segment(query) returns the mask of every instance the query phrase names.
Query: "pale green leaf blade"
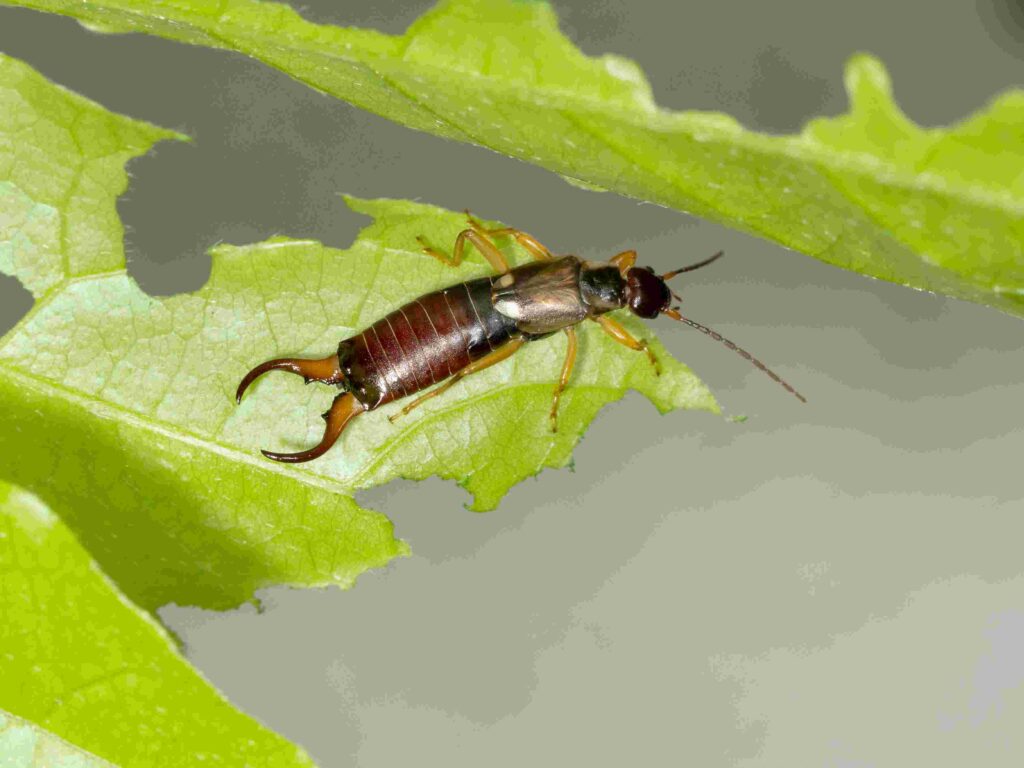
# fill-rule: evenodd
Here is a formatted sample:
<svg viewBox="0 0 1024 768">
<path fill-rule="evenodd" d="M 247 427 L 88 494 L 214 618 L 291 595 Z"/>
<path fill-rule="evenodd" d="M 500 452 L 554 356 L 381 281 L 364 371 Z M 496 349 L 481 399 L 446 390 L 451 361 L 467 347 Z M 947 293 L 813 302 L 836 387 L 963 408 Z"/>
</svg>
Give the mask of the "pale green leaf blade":
<svg viewBox="0 0 1024 768">
<path fill-rule="evenodd" d="M 172 638 L 147 614 L 121 596 L 70 531 L 37 497 L 0 480 L 0 649 L 0 707 L 18 718 L 0 712 L 0 764 L 15 766 L 59 766 L 89 768 L 110 765 L 69 745 L 74 745 L 116 764 L 190 767 L 196 765 L 313 766 L 306 753 L 235 709 L 178 653 Z"/>
<path fill-rule="evenodd" d="M 134 601 L 150 610 L 169 601 L 222 608 L 249 599 L 254 589 L 267 584 L 348 584 L 361 572 L 404 552 L 386 518 L 358 507 L 353 492 L 395 477 L 443 476 L 456 479 L 475 495 L 474 509 L 493 508 L 511 485 L 545 468 L 563 466 L 596 410 L 635 388 L 660 408 L 717 408 L 704 386 L 652 339 L 664 371 L 657 377 L 645 357 L 612 342 L 593 327 L 581 329 L 579 365 L 564 396 L 558 433 L 548 431 L 551 392 L 560 372 L 565 342 L 561 335 L 534 344 L 511 361 L 470 378 L 393 426 L 385 409 L 358 418 L 330 454 L 308 465 L 285 466 L 263 459 L 258 447 L 294 450 L 317 441 L 332 392 L 277 373 L 260 381 L 239 407 L 234 402 L 235 387 L 246 371 L 266 358 L 296 354 L 322 357 L 389 311 L 426 292 L 486 273 L 487 266 L 476 253 L 455 270 L 421 253 L 418 234 L 446 248 L 466 222 L 463 215 L 420 204 L 399 201 L 349 202 L 377 219 L 347 251 L 279 237 L 255 246 L 216 248 L 210 282 L 194 294 L 164 298 L 147 297 L 120 266 L 82 274 L 63 272 L 26 318 L 0 342 L 0 401 L 5 411 L 0 450 L 18 458 L 4 471 L 55 507 L 104 568 Z M 1 61 L 24 81 L 78 102 L 11 60 Z M 24 239 L 28 263 L 45 266 L 62 256 Z M 13 150 L 47 153 L 45 142 L 31 148 L 27 136 Z M 637 335 L 650 336 L 640 323 L 625 319 Z"/>
<path fill-rule="evenodd" d="M 948 129 L 923 130 L 902 116 L 894 103 L 882 66 L 868 56 L 853 59 L 846 74 L 853 107 L 849 116 L 813 123 L 801 135 L 774 137 L 747 131 L 726 115 L 658 109 L 643 74 L 633 62 L 618 56 L 586 57 L 559 31 L 555 14 L 546 3 L 509 0 L 444 0 L 400 36 L 312 24 L 286 6 L 254 0 L 176 0 L 173 4 L 156 0 L 19 0 L 10 3 L 75 16 L 93 28 L 114 32 L 145 32 L 184 42 L 241 51 L 327 93 L 414 128 L 480 145 L 545 167 L 589 188 L 604 188 L 697 214 L 765 237 L 835 265 L 916 288 L 930 290 L 1024 314 L 1024 120 L 1024 93 L 1013 90 L 961 125 Z"/>
<path fill-rule="evenodd" d="M 281 471 L 252 450 L 218 442 L 210 425 L 233 414 L 224 367 L 248 335 L 246 311 L 263 309 L 262 295 L 254 308 L 229 296 L 219 303 L 194 294 L 166 302 L 147 297 L 125 273 L 121 226 L 114 201 L 126 184 L 123 163 L 171 133 L 117 115 L 52 85 L 24 64 L 0 54 L 0 236 L 0 270 L 13 274 L 34 291 L 38 301 L 28 317 L 0 342 L 0 448 L 6 477 L 35 491 L 59 512 L 106 570 L 135 602 L 151 610 L 169 602 L 224 608 L 250 599 L 255 588 L 271 584 L 350 585 L 360 573 L 407 551 L 384 516 L 360 508 L 337 483 Z"/>
<path fill-rule="evenodd" d="M 66 280 L 121 268 L 124 264 L 123 229 L 115 207 L 116 198 L 127 188 L 125 162 L 148 151 L 159 140 L 188 138 L 139 121 L 127 120 L 57 88 L 47 87 L 36 72 L 0 53 L 0 263 L 0 272 L 15 276 L 38 300 Z"/>
</svg>

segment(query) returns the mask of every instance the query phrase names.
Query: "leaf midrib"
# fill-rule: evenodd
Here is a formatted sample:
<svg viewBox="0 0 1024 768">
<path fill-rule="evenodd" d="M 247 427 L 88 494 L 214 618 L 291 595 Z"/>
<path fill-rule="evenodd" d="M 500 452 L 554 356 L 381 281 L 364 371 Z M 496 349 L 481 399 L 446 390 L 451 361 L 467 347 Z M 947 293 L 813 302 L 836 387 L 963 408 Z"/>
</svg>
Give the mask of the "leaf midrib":
<svg viewBox="0 0 1024 768">
<path fill-rule="evenodd" d="M 257 457 L 234 447 L 195 433 L 176 425 L 172 426 L 106 400 L 90 396 L 47 378 L 14 367 L 6 361 L 0 360 L 0 372 L 45 395 L 56 395 L 77 405 L 88 406 L 91 414 L 151 432 L 258 468 L 285 477 L 297 479 L 319 489 L 351 496 L 353 491 L 343 483 L 325 476 L 296 468 L 286 470 L 283 466 Z"/>
<path fill-rule="evenodd" d="M 381 466 L 395 450 L 423 428 L 458 410 L 516 390 L 538 388 L 551 389 L 551 382 L 528 382 L 504 385 L 468 398 L 457 399 L 453 404 L 430 411 L 386 443 L 373 458 L 355 471 L 346 482 L 299 467 L 288 467 L 261 459 L 254 454 L 191 431 L 177 424 L 172 425 L 105 399 L 84 393 L 47 377 L 27 371 L 15 365 L 12 360 L 0 359 L 0 371 L 46 395 L 58 395 L 78 405 L 88 405 L 91 413 L 163 436 L 284 477 L 294 478 L 312 487 L 352 497 L 363 481 Z M 0 352 L 4 349 L 9 339 L 15 337 L 29 321 L 73 285 L 113 278 L 128 278 L 124 266 L 113 269 L 65 277 L 46 292 L 14 328 L 0 339 Z M 573 385 L 573 390 L 607 393 L 622 396 L 629 388 L 594 385 Z M 271 247 L 300 244 L 307 241 L 289 241 L 285 243 L 274 243 Z"/>
<path fill-rule="evenodd" d="M 463 398 L 449 406 L 431 411 L 387 442 L 377 455 L 344 482 L 319 473 L 269 462 L 250 453 L 180 427 L 156 420 L 118 404 L 88 395 L 47 378 L 12 366 L 6 361 L 0 360 L 0 372 L 45 395 L 57 395 L 78 405 L 88 405 L 91 414 L 151 432 L 281 476 L 296 479 L 312 487 L 350 497 L 363 486 L 359 484 L 371 473 L 380 467 L 392 452 L 410 436 L 444 416 L 471 405 L 521 389 L 551 389 L 551 382 L 529 382 L 505 385 L 468 398 Z M 629 387 L 611 387 L 589 384 L 572 386 L 575 391 L 609 393 L 623 395 Z"/>
</svg>

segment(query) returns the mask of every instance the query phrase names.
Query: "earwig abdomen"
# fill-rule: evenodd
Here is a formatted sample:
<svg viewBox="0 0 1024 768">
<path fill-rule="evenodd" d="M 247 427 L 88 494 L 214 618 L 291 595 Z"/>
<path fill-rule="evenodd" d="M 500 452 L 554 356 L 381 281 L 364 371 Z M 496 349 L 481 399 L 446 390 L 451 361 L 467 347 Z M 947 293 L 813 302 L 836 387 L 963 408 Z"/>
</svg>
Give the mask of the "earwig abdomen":
<svg viewBox="0 0 1024 768">
<path fill-rule="evenodd" d="M 520 335 L 514 320 L 496 311 L 491 300 L 492 283 L 499 278 L 484 277 L 424 295 L 387 315 L 360 334 L 339 344 L 339 360 L 346 379 L 344 386 L 369 410 L 420 391 L 451 376 L 468 365 Z"/>
</svg>

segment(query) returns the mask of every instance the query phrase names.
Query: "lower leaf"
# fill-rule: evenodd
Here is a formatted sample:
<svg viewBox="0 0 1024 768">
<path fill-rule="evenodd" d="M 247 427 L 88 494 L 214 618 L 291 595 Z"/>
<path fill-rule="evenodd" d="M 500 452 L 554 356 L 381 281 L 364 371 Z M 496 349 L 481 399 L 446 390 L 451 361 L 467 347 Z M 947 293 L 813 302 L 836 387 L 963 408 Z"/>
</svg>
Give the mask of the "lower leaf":
<svg viewBox="0 0 1024 768">
<path fill-rule="evenodd" d="M 192 767 L 199 763 L 278 767 L 314 765 L 305 752 L 234 708 L 179 654 L 171 637 L 151 617 L 120 594 L 69 530 L 37 497 L 0 480 L 0 649 L 0 708 L 35 724 L 11 722 L 0 712 L 0 764 L 104 766 L 45 733 L 43 729 L 102 758 L 124 766 Z"/>
</svg>

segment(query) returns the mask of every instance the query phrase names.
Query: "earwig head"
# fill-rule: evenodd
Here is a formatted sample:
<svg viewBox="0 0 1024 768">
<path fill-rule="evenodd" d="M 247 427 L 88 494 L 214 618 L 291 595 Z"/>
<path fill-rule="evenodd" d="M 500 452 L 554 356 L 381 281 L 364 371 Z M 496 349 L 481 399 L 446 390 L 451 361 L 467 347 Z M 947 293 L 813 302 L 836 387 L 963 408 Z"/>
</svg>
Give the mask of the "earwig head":
<svg viewBox="0 0 1024 768">
<path fill-rule="evenodd" d="M 697 269 L 712 263 L 724 254 L 720 251 L 711 257 L 697 263 L 657 276 L 650 267 L 630 267 L 625 271 L 626 285 L 626 303 L 633 312 L 643 318 L 653 318 L 669 309 L 673 298 L 680 300 L 679 296 L 673 293 L 666 282 L 679 274 Z"/>
<path fill-rule="evenodd" d="M 680 300 L 667 285 L 667 281 L 679 274 L 697 269 L 712 263 L 723 255 L 721 251 L 702 261 L 658 276 L 648 267 L 632 267 L 635 252 L 631 251 L 621 255 L 630 257 L 622 263 L 626 284 L 625 293 L 626 303 L 633 312 L 642 318 L 653 318 L 661 314 L 686 324 L 717 340 L 749 361 L 801 401 L 806 403 L 806 398 L 759 360 L 746 351 L 713 330 L 681 315 L 678 307 L 671 307 L 672 299 Z"/>
<path fill-rule="evenodd" d="M 649 319 L 656 317 L 670 306 L 672 299 L 672 293 L 663 278 L 656 275 L 651 267 L 633 267 L 626 272 L 626 287 L 625 292 L 627 305 L 633 313 L 640 317 Z"/>
</svg>

